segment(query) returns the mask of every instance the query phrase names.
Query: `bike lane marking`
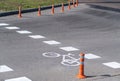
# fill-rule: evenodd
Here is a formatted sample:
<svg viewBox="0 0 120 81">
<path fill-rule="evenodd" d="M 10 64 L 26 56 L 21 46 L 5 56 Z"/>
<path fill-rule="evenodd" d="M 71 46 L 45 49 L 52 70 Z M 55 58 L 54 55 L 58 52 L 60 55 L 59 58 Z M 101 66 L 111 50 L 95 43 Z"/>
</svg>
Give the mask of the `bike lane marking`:
<svg viewBox="0 0 120 81">
<path fill-rule="evenodd" d="M 77 59 L 73 57 L 72 56 L 75 56 L 72 54 L 68 53 L 68 55 L 63 55 L 63 57 L 61 62 L 61 64 L 65 65 L 65 66 L 79 66 L 80 65 L 79 58 Z M 72 56 L 71 56 L 72 55 Z"/>
<path fill-rule="evenodd" d="M 12 71 L 14 70 L 9 67 L 5 65 L 0 65 L 0 73 Z"/>
<path fill-rule="evenodd" d="M 66 46 L 68 47 L 61 47 L 58 49 L 62 49 L 62 50 L 70 52 L 71 51 L 76 51 L 80 50 L 76 48 L 71 46 Z M 102 64 L 113 68 L 119 68 L 120 67 L 119 63 L 115 62 L 117 63 L 113 62 L 111 63 L 104 63 Z M 96 59 L 101 58 L 101 57 L 91 53 L 89 53 L 85 55 L 85 58 L 90 59 Z M 61 44 L 61 43 L 54 40 L 49 40 L 51 41 L 44 41 L 42 42 L 50 45 Z M 45 38 L 44 36 L 40 35 L 30 35 L 28 36 L 34 39 L 38 39 Z M 25 30 L 19 30 L 21 31 L 16 31 L 17 33 L 24 34 L 31 34 L 32 32 Z M 12 26 L 14 27 L 4 27 L 7 29 L 12 30 L 17 29 L 21 29 L 18 27 Z M 5 26 L 10 25 L 5 23 L 0 23 L 0 26 Z M 55 56 L 58 57 L 59 57 L 59 55 Z M 61 62 L 61 63 L 65 65 L 65 64 Z M 115 66 L 110 66 L 113 65 Z M 70 63 L 70 62 L 69 61 L 69 63 Z M 72 63 L 72 62 L 71 61 L 71 63 Z M 76 65 L 75 64 L 75 66 L 76 66 Z"/>
<path fill-rule="evenodd" d="M 11 79 L 7 79 L 4 81 L 33 81 L 28 78 L 24 76 L 24 77 L 13 78 Z"/>
<path fill-rule="evenodd" d="M 102 64 L 111 68 L 117 69 L 120 68 L 120 63 L 116 62 L 106 62 L 108 63 L 104 63 Z"/>
<path fill-rule="evenodd" d="M 65 55 L 61 55 L 55 52 L 46 52 L 42 54 L 44 57 L 52 58 L 56 58 L 62 56 L 61 64 L 67 66 L 76 66 L 80 65 L 80 64 L 79 60 L 78 62 L 79 58 L 77 59 L 69 55 L 73 55 L 74 54 L 70 54 L 70 53 L 66 55 L 65 53 Z"/>
<path fill-rule="evenodd" d="M 67 52 L 72 51 L 76 51 L 80 50 L 76 48 L 71 46 L 66 46 L 68 47 L 61 47 L 59 48 L 65 51 L 69 51 Z"/>
<path fill-rule="evenodd" d="M 46 52 L 42 54 L 44 57 L 48 57 L 53 58 L 60 57 L 61 55 L 57 53 L 53 52 Z"/>
<path fill-rule="evenodd" d="M 78 58 L 72 57 L 75 55 L 70 53 L 63 55 L 61 55 L 55 52 L 46 52 L 42 54 L 44 57 L 52 58 L 56 58 L 62 56 L 61 64 L 67 66 L 79 66 L 80 65 L 80 61 L 79 63 L 80 58 Z M 94 54 L 89 53 L 84 55 L 87 56 L 84 58 L 89 59 L 96 59 L 101 58 L 101 57 Z"/>
</svg>

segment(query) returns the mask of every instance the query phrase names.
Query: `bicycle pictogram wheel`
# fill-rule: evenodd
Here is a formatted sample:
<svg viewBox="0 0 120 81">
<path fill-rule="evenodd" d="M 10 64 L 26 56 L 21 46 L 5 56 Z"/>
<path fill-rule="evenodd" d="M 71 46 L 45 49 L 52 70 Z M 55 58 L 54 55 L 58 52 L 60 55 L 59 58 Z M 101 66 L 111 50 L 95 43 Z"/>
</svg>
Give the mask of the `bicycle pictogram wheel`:
<svg viewBox="0 0 120 81">
<path fill-rule="evenodd" d="M 53 58 L 60 57 L 61 55 L 55 52 L 46 52 L 42 54 L 43 56 Z"/>
</svg>

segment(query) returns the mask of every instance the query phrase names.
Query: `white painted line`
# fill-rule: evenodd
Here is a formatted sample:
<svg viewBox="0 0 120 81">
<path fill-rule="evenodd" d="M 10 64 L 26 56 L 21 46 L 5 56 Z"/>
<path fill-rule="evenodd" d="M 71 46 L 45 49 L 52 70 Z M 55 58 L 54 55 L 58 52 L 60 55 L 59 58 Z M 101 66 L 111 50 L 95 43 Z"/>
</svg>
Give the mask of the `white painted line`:
<svg viewBox="0 0 120 81">
<path fill-rule="evenodd" d="M 12 71 L 14 70 L 9 67 L 5 65 L 0 65 L 0 73 L 3 72 L 7 72 Z"/>
<path fill-rule="evenodd" d="M 19 27 L 5 27 L 5 28 L 10 30 L 21 29 Z"/>
<path fill-rule="evenodd" d="M 120 63 L 116 62 L 107 62 L 109 63 L 104 63 L 102 64 L 115 69 L 120 68 Z"/>
<path fill-rule="evenodd" d="M 59 44 L 60 44 L 62 43 L 52 40 L 48 41 L 43 41 L 44 43 L 52 45 Z"/>
<path fill-rule="evenodd" d="M 101 57 L 94 54 L 88 53 L 89 54 L 85 54 L 85 58 L 90 59 L 96 59 L 101 58 Z"/>
<path fill-rule="evenodd" d="M 0 26 L 8 26 L 10 24 L 4 23 L 0 23 Z"/>
<path fill-rule="evenodd" d="M 26 30 L 22 30 L 20 31 L 16 31 L 17 33 L 24 34 L 31 34 L 32 32 Z"/>
<path fill-rule="evenodd" d="M 40 35 L 30 35 L 28 36 L 34 39 L 38 39 L 45 38 L 44 36 Z"/>
<path fill-rule="evenodd" d="M 8 79 L 4 81 L 33 81 L 31 80 L 26 77 L 20 77 L 18 78 Z"/>
<path fill-rule="evenodd" d="M 61 47 L 59 48 L 65 51 L 76 51 L 80 50 L 76 48 L 69 46 L 71 47 Z"/>
</svg>

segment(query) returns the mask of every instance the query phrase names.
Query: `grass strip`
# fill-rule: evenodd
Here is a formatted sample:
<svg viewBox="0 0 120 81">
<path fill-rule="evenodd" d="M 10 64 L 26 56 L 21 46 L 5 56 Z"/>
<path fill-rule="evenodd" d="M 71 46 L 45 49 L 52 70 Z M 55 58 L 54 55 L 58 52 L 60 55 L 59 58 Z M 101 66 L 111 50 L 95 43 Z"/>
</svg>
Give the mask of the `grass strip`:
<svg viewBox="0 0 120 81">
<path fill-rule="evenodd" d="M 11 11 L 18 10 L 18 6 L 21 5 L 22 5 L 22 9 L 36 8 L 40 5 L 41 6 L 48 6 L 54 4 L 61 4 L 62 2 L 67 3 L 68 0 L 0 0 L 0 12 L 7 11 Z"/>
</svg>

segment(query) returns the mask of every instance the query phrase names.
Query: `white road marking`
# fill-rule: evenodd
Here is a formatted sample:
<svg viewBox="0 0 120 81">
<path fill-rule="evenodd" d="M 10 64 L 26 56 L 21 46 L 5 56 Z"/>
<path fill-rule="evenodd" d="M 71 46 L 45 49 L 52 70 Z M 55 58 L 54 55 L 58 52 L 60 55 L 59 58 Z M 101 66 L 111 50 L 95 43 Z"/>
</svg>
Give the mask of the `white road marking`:
<svg viewBox="0 0 120 81">
<path fill-rule="evenodd" d="M 30 35 L 28 36 L 34 39 L 38 39 L 45 38 L 44 36 L 40 35 Z"/>
<path fill-rule="evenodd" d="M 68 66 L 76 66 L 80 65 L 79 59 L 77 59 L 71 56 L 75 56 L 72 54 L 68 53 L 67 55 L 63 55 L 63 57 L 61 63 L 62 64 Z"/>
<path fill-rule="evenodd" d="M 42 54 L 44 57 L 50 57 L 51 58 L 60 57 L 61 55 L 57 53 L 53 52 L 46 52 Z"/>
<path fill-rule="evenodd" d="M 4 23 L 0 23 L 0 26 L 8 26 L 10 24 Z"/>
<path fill-rule="evenodd" d="M 4 81 L 33 81 L 31 80 L 26 77 L 20 77 L 18 78 L 8 79 Z"/>
<path fill-rule="evenodd" d="M 9 67 L 5 65 L 0 65 L 0 73 L 3 72 L 7 72 L 12 71 L 14 70 Z"/>
<path fill-rule="evenodd" d="M 24 34 L 31 34 L 32 32 L 25 30 L 19 30 L 21 31 L 16 31 L 17 33 Z"/>
<path fill-rule="evenodd" d="M 101 57 L 94 54 L 88 53 L 89 54 L 85 54 L 85 58 L 90 59 L 96 59 L 101 58 Z"/>
<path fill-rule="evenodd" d="M 107 62 L 109 63 L 104 63 L 102 64 L 115 69 L 120 68 L 120 63 L 116 62 Z"/>
<path fill-rule="evenodd" d="M 5 27 L 5 28 L 10 30 L 21 29 L 19 27 Z"/>
<path fill-rule="evenodd" d="M 67 61 L 63 61 L 60 63 L 66 66 L 79 66 L 80 64 L 81 63 L 77 61 L 75 62 L 71 60 Z"/>
<path fill-rule="evenodd" d="M 48 41 L 43 41 L 44 43 L 52 45 L 59 44 L 60 44 L 62 43 L 52 40 Z"/>
<path fill-rule="evenodd" d="M 80 50 L 71 46 L 69 47 L 61 47 L 59 48 L 65 51 L 77 51 Z"/>
</svg>

